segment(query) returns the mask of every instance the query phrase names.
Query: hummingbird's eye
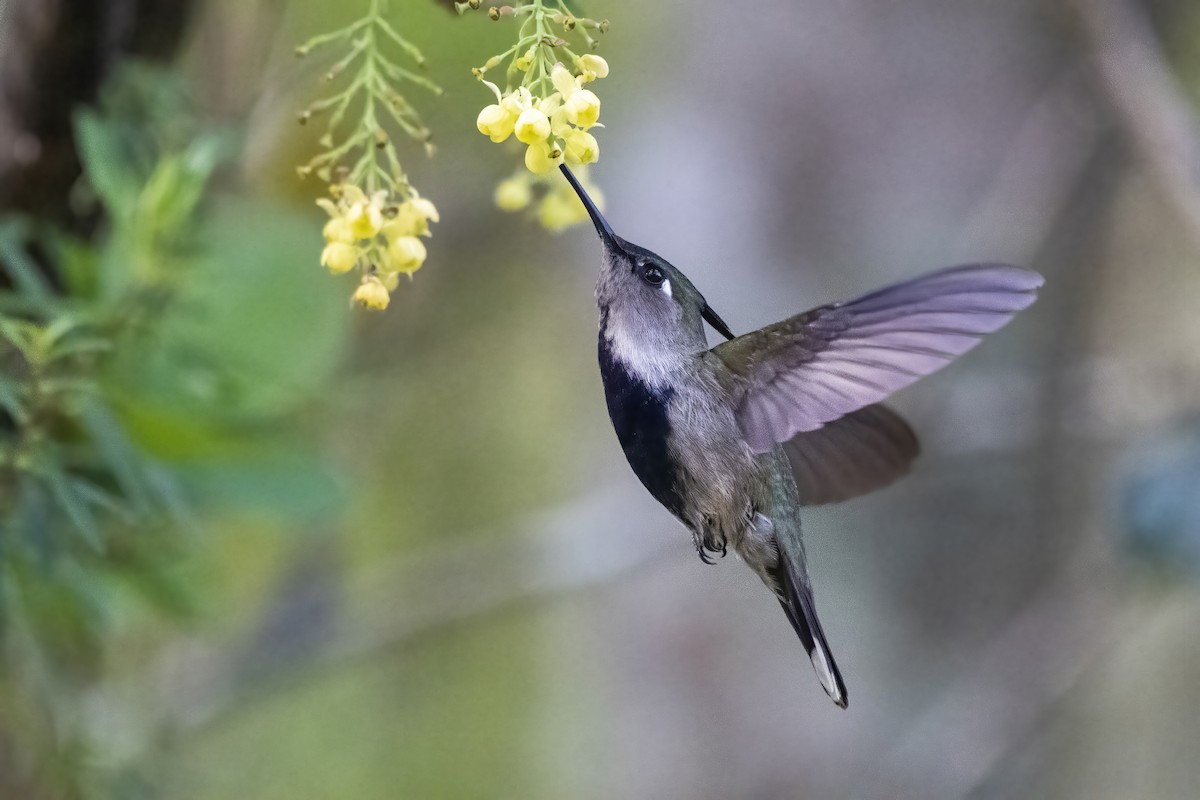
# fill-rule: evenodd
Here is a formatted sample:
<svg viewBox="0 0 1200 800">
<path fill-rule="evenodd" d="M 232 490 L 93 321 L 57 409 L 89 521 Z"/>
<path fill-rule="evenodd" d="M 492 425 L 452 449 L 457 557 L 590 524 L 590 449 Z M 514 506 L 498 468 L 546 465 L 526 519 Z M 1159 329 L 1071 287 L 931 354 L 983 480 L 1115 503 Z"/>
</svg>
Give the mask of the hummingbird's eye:
<svg viewBox="0 0 1200 800">
<path fill-rule="evenodd" d="M 643 268 L 642 276 L 644 280 L 652 285 L 658 286 L 664 281 L 664 275 L 662 271 L 659 267 L 652 265 L 648 265 Z"/>
</svg>

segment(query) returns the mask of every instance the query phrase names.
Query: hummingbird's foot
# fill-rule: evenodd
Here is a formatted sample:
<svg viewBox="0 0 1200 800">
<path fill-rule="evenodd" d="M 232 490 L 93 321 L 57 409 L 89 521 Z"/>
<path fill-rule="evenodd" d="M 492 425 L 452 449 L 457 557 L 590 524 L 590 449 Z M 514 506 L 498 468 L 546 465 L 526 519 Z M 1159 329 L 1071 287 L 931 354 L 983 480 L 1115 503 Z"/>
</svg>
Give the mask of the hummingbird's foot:
<svg viewBox="0 0 1200 800">
<path fill-rule="evenodd" d="M 715 563 L 707 554 L 715 554 L 719 553 L 722 559 L 727 555 L 727 544 L 724 537 L 710 528 L 697 543 L 697 550 L 702 560 L 710 564 Z"/>
</svg>

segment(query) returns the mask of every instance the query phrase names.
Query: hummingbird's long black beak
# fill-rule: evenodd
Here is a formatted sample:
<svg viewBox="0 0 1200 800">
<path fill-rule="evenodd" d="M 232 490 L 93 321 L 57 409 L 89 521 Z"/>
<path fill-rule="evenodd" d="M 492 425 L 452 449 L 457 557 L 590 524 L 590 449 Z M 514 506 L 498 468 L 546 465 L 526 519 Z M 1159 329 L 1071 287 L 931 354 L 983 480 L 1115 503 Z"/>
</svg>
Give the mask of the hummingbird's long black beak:
<svg viewBox="0 0 1200 800">
<path fill-rule="evenodd" d="M 702 310 L 702 318 L 715 330 L 728 340 L 736 338 L 722 318 L 706 303 Z"/>
<path fill-rule="evenodd" d="M 586 192 L 578 180 L 565 164 L 561 164 L 560 168 L 566 178 L 581 200 L 593 222 L 599 235 L 606 245 L 613 247 L 620 247 L 619 240 L 615 233 L 594 202 Z"/>
</svg>

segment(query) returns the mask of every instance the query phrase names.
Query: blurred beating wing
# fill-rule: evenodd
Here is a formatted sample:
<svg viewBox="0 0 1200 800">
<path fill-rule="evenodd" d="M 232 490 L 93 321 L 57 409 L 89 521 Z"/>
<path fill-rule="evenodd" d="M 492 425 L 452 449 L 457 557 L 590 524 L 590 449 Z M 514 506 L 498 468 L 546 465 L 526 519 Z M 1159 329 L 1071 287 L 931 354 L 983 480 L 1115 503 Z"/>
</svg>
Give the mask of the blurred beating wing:
<svg viewBox="0 0 1200 800">
<path fill-rule="evenodd" d="M 919 450 L 917 438 L 905 420 L 883 405 L 871 405 L 829 423 L 817 430 L 800 433 L 782 445 L 792 466 L 802 506 L 840 502 L 882 488 L 907 473 Z"/>
<path fill-rule="evenodd" d="M 873 292 L 855 300 L 822 306 L 716 346 L 712 351 L 732 373 L 735 416 L 748 444 L 757 452 L 765 452 L 801 432 L 817 430 L 825 424 L 877 402 L 938 369 L 977 345 L 981 335 L 1000 329 L 1019 311 L 1032 304 L 1043 281 L 1039 274 L 1016 266 L 985 264 L 949 268 Z"/>
</svg>

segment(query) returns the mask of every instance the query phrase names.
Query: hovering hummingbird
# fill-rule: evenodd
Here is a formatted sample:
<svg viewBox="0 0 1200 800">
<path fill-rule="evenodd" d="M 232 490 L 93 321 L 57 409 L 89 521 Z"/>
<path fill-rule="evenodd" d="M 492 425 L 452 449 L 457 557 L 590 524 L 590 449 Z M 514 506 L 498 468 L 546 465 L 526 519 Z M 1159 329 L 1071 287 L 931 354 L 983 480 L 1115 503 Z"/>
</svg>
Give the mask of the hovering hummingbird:
<svg viewBox="0 0 1200 800">
<path fill-rule="evenodd" d="M 610 418 L 629 464 L 646 489 L 691 531 L 698 556 L 707 564 L 731 545 L 776 597 L 807 652 L 825 691 L 840 708 L 848 705 L 848 693 L 817 616 L 802 543 L 800 510 L 803 506 L 842 501 L 885 486 L 904 474 L 920 448 L 908 423 L 879 402 L 900 389 L 948 364 L 1034 302 L 1044 278 L 1034 271 L 1002 264 L 975 264 L 944 269 L 843 302 L 826 304 L 737 338 L 683 273 L 655 253 L 618 237 L 566 165 L 561 169 L 587 209 L 604 249 L 596 291 L 599 314 L 599 365 Z M 728 340 L 709 350 L 702 325 L 705 321 Z"/>
</svg>

